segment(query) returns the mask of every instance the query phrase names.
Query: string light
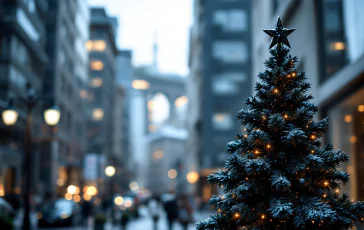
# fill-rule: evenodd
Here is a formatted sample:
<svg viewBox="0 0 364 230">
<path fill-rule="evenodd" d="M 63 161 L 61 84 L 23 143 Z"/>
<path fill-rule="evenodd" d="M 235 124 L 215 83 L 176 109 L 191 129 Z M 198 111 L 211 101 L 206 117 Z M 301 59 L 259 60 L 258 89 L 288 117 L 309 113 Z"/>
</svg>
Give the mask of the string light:
<svg viewBox="0 0 364 230">
<path fill-rule="evenodd" d="M 313 150 L 311 150 L 312 155 L 315 151 Z"/>
<path fill-rule="evenodd" d="M 311 139 L 315 140 L 314 139 L 317 137 L 315 135 L 311 135 Z"/>
<path fill-rule="evenodd" d="M 237 218 L 240 216 L 239 213 L 235 213 L 234 217 L 235 216 Z"/>
<path fill-rule="evenodd" d="M 246 176 L 245 180 L 247 181 L 248 179 Z"/>
<path fill-rule="evenodd" d="M 274 93 L 278 93 L 278 89 L 274 89 Z"/>
<path fill-rule="evenodd" d="M 264 116 L 262 116 L 262 119 L 265 120 L 267 118 Z"/>
<path fill-rule="evenodd" d="M 243 136 L 246 138 L 249 136 L 246 134 Z"/>
<path fill-rule="evenodd" d="M 335 189 L 335 192 L 338 193 L 339 193 L 339 189 Z"/>
<path fill-rule="evenodd" d="M 322 196 L 325 198 L 328 196 L 325 194 Z"/>
<path fill-rule="evenodd" d="M 255 154 L 259 154 L 259 151 L 257 150 L 256 149 Z"/>
<path fill-rule="evenodd" d="M 284 118 L 286 118 L 287 120 L 288 117 L 287 113 L 286 115 L 285 113 Z"/>
<path fill-rule="evenodd" d="M 312 221 L 313 225 L 315 222 L 313 219 Z"/>
<path fill-rule="evenodd" d="M 324 184 L 326 186 L 330 185 L 329 184 L 329 182 L 325 181 Z"/>
<path fill-rule="evenodd" d="M 261 217 L 261 219 L 265 219 L 265 215 L 263 214 Z"/>
<path fill-rule="evenodd" d="M 291 76 L 295 77 L 297 75 L 294 71 L 293 73 L 292 71 Z"/>
<path fill-rule="evenodd" d="M 266 149 L 270 149 L 271 147 L 272 146 L 268 144 L 266 147 L 268 148 Z"/>
</svg>

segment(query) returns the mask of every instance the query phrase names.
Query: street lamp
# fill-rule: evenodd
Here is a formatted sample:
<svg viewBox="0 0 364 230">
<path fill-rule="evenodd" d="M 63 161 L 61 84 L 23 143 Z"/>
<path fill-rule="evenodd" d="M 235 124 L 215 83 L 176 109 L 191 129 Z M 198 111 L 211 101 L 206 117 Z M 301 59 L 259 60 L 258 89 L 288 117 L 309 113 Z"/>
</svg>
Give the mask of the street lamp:
<svg viewBox="0 0 364 230">
<path fill-rule="evenodd" d="M 13 107 L 13 102 L 18 102 L 25 106 L 27 114 L 26 119 L 25 133 L 24 150 L 24 172 L 25 187 L 23 192 L 24 212 L 23 229 L 27 230 L 31 228 L 30 223 L 30 205 L 31 171 L 32 159 L 31 155 L 32 143 L 32 112 L 36 107 L 38 103 L 41 103 L 40 99 L 35 97 L 35 92 L 30 83 L 26 84 L 27 93 L 27 97 L 20 97 L 9 101 L 9 106 L 2 113 L 3 121 L 5 125 L 14 125 L 16 122 L 18 117 L 18 113 Z M 49 125 L 55 125 L 59 122 L 60 116 L 60 112 L 58 108 L 53 106 L 45 110 L 44 114 L 45 122 Z"/>
<path fill-rule="evenodd" d="M 113 196 L 113 185 L 111 177 L 113 177 L 115 174 L 116 170 L 114 166 L 107 166 L 105 169 L 105 173 L 107 177 L 108 175 L 109 179 L 109 188 L 110 196 Z"/>
<path fill-rule="evenodd" d="M 114 166 L 107 166 L 105 169 L 105 174 L 109 177 L 111 177 L 115 175 L 115 171 L 116 171 Z"/>
</svg>

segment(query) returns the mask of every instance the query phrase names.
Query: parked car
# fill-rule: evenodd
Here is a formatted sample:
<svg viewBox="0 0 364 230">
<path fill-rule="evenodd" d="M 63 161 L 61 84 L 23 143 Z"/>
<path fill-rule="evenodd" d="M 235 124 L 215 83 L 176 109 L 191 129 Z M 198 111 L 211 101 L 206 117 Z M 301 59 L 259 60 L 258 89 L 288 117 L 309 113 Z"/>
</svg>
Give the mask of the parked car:
<svg viewBox="0 0 364 230">
<path fill-rule="evenodd" d="M 68 227 L 75 226 L 82 224 L 82 215 L 80 206 L 76 203 L 70 200 L 62 199 L 58 199 L 41 205 L 40 212 L 38 212 L 38 227 L 49 227 L 53 226 L 56 227 L 60 226 L 64 226 Z"/>
</svg>

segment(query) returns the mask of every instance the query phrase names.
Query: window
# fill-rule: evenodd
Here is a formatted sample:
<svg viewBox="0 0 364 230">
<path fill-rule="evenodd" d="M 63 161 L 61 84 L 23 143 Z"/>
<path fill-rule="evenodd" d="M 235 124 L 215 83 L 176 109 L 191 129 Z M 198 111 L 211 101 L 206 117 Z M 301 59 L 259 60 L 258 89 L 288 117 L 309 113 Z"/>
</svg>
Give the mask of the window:
<svg viewBox="0 0 364 230">
<path fill-rule="evenodd" d="M 227 113 L 215 113 L 213 116 L 213 122 L 212 120 L 213 126 L 214 128 L 220 130 L 227 130 L 232 128 L 233 126 L 233 118 L 231 114 Z"/>
<path fill-rule="evenodd" d="M 218 41 L 220 42 L 216 42 L 213 46 L 213 55 L 215 58 L 225 62 L 243 62 L 247 60 L 247 56 L 248 56 L 246 45 L 244 42 L 232 41 Z"/>
<path fill-rule="evenodd" d="M 227 72 L 229 73 L 224 73 L 213 77 L 213 81 L 212 88 L 214 94 L 221 95 L 227 95 L 236 94 L 239 90 L 239 83 L 245 82 L 247 80 L 247 76 L 243 73 L 235 72 Z"/>
<path fill-rule="evenodd" d="M 104 66 L 103 62 L 96 60 L 92 60 L 90 63 L 90 67 L 92 70 L 96 70 L 97 71 L 102 70 Z"/>
<path fill-rule="evenodd" d="M 10 69 L 10 79 L 12 83 L 20 87 L 24 87 L 26 83 L 25 77 L 16 69 L 17 68 L 12 67 Z"/>
<path fill-rule="evenodd" d="M 244 31 L 247 29 L 248 23 L 248 19 L 246 11 L 240 10 L 232 10 L 226 11 L 220 10 L 215 12 L 214 17 L 214 23 L 218 25 L 222 26 L 223 30 L 229 32 Z"/>
<path fill-rule="evenodd" d="M 103 119 L 104 113 L 103 109 L 99 108 L 95 108 L 94 110 L 93 108 L 92 116 L 95 121 L 99 121 Z"/>
<path fill-rule="evenodd" d="M 188 98 L 186 96 L 182 96 L 178 98 L 175 100 L 175 106 L 178 108 L 182 107 L 188 103 Z"/>
<path fill-rule="evenodd" d="M 38 31 L 36 30 L 34 26 L 26 15 L 24 11 L 23 10 L 19 8 L 16 15 L 18 21 L 21 27 L 26 33 L 33 41 L 38 41 L 40 40 L 40 36 Z"/>
<path fill-rule="evenodd" d="M 97 77 L 95 79 L 94 77 L 91 81 L 91 85 L 94 87 L 99 87 L 103 84 L 103 80 L 101 78 Z"/>
<path fill-rule="evenodd" d="M 86 46 L 87 50 L 90 51 L 104 51 L 106 48 L 106 42 L 103 40 L 96 40 L 94 41 L 87 41 Z"/>
</svg>

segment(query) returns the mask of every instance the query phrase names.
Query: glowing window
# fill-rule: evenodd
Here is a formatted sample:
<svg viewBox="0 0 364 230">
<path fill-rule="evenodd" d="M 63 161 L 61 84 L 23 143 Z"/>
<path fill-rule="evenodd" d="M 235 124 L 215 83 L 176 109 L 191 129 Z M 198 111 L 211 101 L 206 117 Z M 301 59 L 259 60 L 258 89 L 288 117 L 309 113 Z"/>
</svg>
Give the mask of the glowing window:
<svg viewBox="0 0 364 230">
<path fill-rule="evenodd" d="M 94 87 L 99 87 L 103 84 L 103 80 L 102 79 L 97 77 L 98 78 L 93 78 L 91 81 L 91 85 Z"/>
<path fill-rule="evenodd" d="M 92 60 L 90 63 L 90 67 L 92 70 L 96 70 L 97 71 L 102 70 L 104 66 L 103 62 L 95 60 Z"/>
<path fill-rule="evenodd" d="M 106 42 L 102 40 L 97 40 L 93 42 L 93 46 L 92 49 L 96 51 L 104 51 L 106 48 Z"/>
</svg>

